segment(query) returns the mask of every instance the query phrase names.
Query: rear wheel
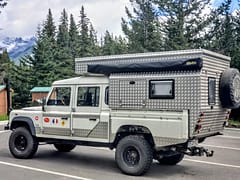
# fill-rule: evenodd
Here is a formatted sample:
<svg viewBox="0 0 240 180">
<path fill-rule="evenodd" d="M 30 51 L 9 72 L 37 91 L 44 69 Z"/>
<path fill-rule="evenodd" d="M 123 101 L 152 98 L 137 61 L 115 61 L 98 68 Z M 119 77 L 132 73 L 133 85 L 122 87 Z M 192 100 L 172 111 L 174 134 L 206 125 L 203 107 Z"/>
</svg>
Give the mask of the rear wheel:
<svg viewBox="0 0 240 180">
<path fill-rule="evenodd" d="M 37 137 L 32 136 L 31 134 L 26 128 L 22 127 L 17 127 L 19 128 L 14 129 L 10 136 L 9 141 L 9 148 L 12 155 L 16 158 L 24 159 L 31 158 L 36 152 L 38 148 L 38 142 L 36 138 Z"/>
<path fill-rule="evenodd" d="M 60 152 L 69 152 L 75 148 L 77 146 L 73 144 L 54 144 L 54 147 Z"/>
<path fill-rule="evenodd" d="M 131 135 L 131 136 L 124 137 L 119 143 L 117 146 L 115 155 L 115 159 L 118 166 L 123 173 L 131 175 L 141 175 L 147 172 L 148 171 L 151 165 L 153 157 L 153 154 L 151 146 L 149 144 L 143 137 L 135 135 Z"/>
<path fill-rule="evenodd" d="M 177 154 L 169 156 L 165 156 L 161 158 L 157 159 L 160 164 L 169 165 L 175 165 L 181 161 L 182 161 L 183 157 L 184 159 L 184 154 L 182 153 L 177 153 Z"/>
</svg>

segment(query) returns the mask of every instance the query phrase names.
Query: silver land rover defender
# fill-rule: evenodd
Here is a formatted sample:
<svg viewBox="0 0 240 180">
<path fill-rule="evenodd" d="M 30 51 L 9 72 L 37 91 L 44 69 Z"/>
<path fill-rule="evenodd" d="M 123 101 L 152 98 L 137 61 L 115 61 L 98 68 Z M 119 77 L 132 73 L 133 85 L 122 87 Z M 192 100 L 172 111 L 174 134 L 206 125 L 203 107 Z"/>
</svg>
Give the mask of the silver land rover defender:
<svg viewBox="0 0 240 180">
<path fill-rule="evenodd" d="M 142 175 L 149 169 L 154 159 L 162 164 L 175 165 L 183 159 L 184 155 L 197 156 L 207 155 L 212 156 L 213 152 L 197 145 L 208 137 L 218 135 L 223 129 L 229 118 L 230 110 L 240 105 L 240 76 L 238 70 L 229 68 L 230 58 L 213 52 L 201 49 L 189 50 L 107 56 L 83 58 L 76 58 L 76 72 L 80 76 L 54 82 L 45 103 L 40 107 L 33 107 L 11 111 L 8 127 L 12 131 L 9 141 L 9 149 L 14 157 L 23 159 L 32 157 L 37 151 L 39 142 L 44 142 L 48 144 L 53 144 L 58 151 L 67 152 L 73 150 L 76 145 L 99 146 L 115 149 L 115 161 L 122 172 L 131 175 Z"/>
</svg>

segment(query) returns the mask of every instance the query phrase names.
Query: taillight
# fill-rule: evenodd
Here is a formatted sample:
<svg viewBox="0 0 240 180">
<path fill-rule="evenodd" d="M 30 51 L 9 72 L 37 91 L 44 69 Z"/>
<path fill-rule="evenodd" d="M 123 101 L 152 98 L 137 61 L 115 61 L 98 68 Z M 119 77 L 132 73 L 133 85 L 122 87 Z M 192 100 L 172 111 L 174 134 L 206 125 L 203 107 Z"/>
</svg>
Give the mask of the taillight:
<svg viewBox="0 0 240 180">
<path fill-rule="evenodd" d="M 203 122 L 204 112 L 200 112 L 199 115 L 196 126 L 195 127 L 195 132 L 200 133 L 200 131 L 202 128 L 202 124 L 201 123 Z"/>
</svg>

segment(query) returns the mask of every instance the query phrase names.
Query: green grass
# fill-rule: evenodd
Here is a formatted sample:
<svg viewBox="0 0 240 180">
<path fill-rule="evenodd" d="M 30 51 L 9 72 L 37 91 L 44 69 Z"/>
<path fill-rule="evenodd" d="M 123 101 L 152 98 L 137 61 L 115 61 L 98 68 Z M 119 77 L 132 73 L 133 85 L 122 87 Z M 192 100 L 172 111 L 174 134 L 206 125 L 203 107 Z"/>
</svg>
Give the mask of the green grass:
<svg viewBox="0 0 240 180">
<path fill-rule="evenodd" d="M 240 121 L 238 120 L 231 120 L 230 118 L 228 127 L 231 127 L 240 128 Z"/>
<path fill-rule="evenodd" d="M 0 115 L 0 121 L 8 120 L 8 116 L 6 115 Z"/>
</svg>

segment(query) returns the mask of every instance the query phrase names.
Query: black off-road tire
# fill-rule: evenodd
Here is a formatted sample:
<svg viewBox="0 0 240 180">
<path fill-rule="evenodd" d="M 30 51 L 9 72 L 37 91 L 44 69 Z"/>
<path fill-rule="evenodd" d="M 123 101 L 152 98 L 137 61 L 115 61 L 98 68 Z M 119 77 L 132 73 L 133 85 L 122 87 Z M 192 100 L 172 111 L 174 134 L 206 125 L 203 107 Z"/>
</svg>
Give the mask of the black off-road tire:
<svg viewBox="0 0 240 180">
<path fill-rule="evenodd" d="M 69 152 L 75 148 L 77 146 L 74 144 L 54 144 L 54 147 L 60 152 Z"/>
<path fill-rule="evenodd" d="M 184 154 L 182 153 L 178 153 L 178 154 L 170 156 L 166 156 L 160 159 L 157 159 L 160 164 L 169 165 L 175 165 L 182 161 L 184 157 Z"/>
<path fill-rule="evenodd" d="M 15 158 L 24 159 L 28 159 L 33 157 L 33 156 L 37 151 L 38 147 L 38 143 L 37 138 L 30 133 L 29 130 L 24 127 L 19 127 L 15 129 L 14 129 L 11 134 L 9 140 L 9 148 L 11 153 Z"/>
<path fill-rule="evenodd" d="M 118 166 L 122 172 L 129 175 L 133 175 L 138 176 L 143 174 L 147 172 L 151 166 L 153 158 L 153 151 L 151 147 L 147 141 L 142 137 L 137 135 L 129 135 L 131 136 L 127 136 L 120 140 L 120 141 L 117 146 L 115 154 L 115 160 Z"/>
<path fill-rule="evenodd" d="M 227 69 L 222 73 L 220 81 L 219 93 L 219 97 L 223 108 L 227 108 L 231 109 L 238 108 L 240 105 L 240 74 L 238 70 L 233 68 L 228 68 L 230 69 Z"/>
</svg>

